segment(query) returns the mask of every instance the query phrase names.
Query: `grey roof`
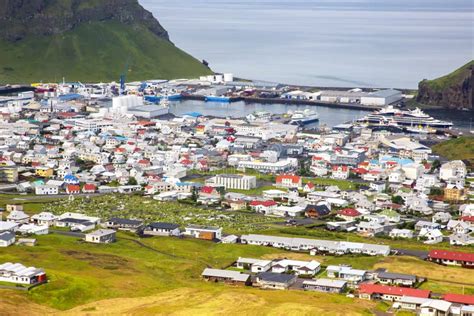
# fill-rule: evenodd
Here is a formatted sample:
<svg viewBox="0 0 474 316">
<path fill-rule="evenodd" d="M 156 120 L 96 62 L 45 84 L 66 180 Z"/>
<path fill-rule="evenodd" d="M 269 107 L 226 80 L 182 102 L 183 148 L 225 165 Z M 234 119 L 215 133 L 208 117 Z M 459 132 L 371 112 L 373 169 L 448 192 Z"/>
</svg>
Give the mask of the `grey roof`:
<svg viewBox="0 0 474 316">
<path fill-rule="evenodd" d="M 417 277 L 414 275 L 405 274 L 395 273 L 385 272 L 382 272 L 378 273 L 378 278 L 389 279 L 395 279 L 410 280 L 416 282 Z"/>
<path fill-rule="evenodd" d="M 342 280 L 327 279 L 323 278 L 324 279 L 310 280 L 304 281 L 303 284 L 306 285 L 320 286 L 337 288 L 341 288 L 345 286 L 347 282 Z"/>
<path fill-rule="evenodd" d="M 108 220 L 108 222 L 111 222 L 115 224 L 126 225 L 130 225 L 135 226 L 140 225 L 144 222 L 140 220 L 132 220 L 128 219 L 120 218 L 113 217 Z"/>
<path fill-rule="evenodd" d="M 15 234 L 14 234 L 10 232 L 3 232 L 5 233 L 0 233 L 0 240 L 6 241 L 10 241 L 10 240 L 15 238 Z"/>
<path fill-rule="evenodd" d="M 370 97 L 383 97 L 383 98 L 392 96 L 394 95 L 401 94 L 401 92 L 397 90 L 389 89 L 385 89 L 387 90 L 381 90 L 370 93 L 369 94 Z"/>
<path fill-rule="evenodd" d="M 284 283 L 289 283 L 297 277 L 294 275 L 286 274 L 282 274 L 270 272 L 262 272 L 257 275 L 257 277 L 263 281 L 269 282 Z"/>
<path fill-rule="evenodd" d="M 97 230 L 86 235 L 99 236 L 105 236 L 116 233 L 116 231 L 111 229 L 101 229 Z"/>
<path fill-rule="evenodd" d="M 180 227 L 179 226 L 179 225 L 173 223 L 159 222 L 155 222 L 148 225 L 149 227 L 158 229 L 173 230 Z"/>
<path fill-rule="evenodd" d="M 237 271 L 226 270 L 216 269 L 207 268 L 200 274 L 204 277 L 210 277 L 227 278 L 236 281 L 246 282 L 250 277 L 250 275 L 248 274 L 241 273 Z"/>
</svg>

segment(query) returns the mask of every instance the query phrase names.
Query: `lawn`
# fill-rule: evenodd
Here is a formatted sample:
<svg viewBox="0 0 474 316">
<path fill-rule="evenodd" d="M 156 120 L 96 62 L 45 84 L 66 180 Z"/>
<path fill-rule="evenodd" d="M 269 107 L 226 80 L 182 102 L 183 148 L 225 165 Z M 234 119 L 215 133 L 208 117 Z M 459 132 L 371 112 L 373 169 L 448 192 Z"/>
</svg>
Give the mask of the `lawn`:
<svg viewBox="0 0 474 316">
<path fill-rule="evenodd" d="M 470 136 L 463 136 L 440 143 L 432 147 L 433 152 L 450 160 L 466 160 L 472 164 L 470 165 L 474 164 L 474 137 Z"/>
</svg>

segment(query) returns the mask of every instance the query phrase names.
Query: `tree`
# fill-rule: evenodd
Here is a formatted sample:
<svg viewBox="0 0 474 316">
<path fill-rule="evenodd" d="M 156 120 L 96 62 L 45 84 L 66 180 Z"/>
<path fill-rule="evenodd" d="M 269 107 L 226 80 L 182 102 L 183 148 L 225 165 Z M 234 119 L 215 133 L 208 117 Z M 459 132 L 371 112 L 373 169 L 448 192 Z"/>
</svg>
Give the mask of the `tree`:
<svg viewBox="0 0 474 316">
<path fill-rule="evenodd" d="M 434 160 L 432 164 L 431 169 L 430 171 L 433 172 L 441 166 L 441 162 L 437 159 L 435 160 Z"/>
<path fill-rule="evenodd" d="M 136 185 L 138 184 L 137 180 L 133 177 L 130 177 L 128 183 L 128 185 Z"/>
<path fill-rule="evenodd" d="M 402 197 L 398 195 L 396 196 L 392 196 L 392 203 L 403 205 L 404 203 L 404 201 Z"/>
</svg>

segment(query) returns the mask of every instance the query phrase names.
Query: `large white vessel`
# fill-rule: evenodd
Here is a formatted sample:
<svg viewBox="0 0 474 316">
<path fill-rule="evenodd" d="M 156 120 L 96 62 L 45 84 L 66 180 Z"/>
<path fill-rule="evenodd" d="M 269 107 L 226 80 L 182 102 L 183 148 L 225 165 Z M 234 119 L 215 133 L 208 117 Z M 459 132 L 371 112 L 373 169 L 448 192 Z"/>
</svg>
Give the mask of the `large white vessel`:
<svg viewBox="0 0 474 316">
<path fill-rule="evenodd" d="M 310 109 L 306 109 L 304 110 L 297 110 L 293 112 L 292 111 L 288 111 L 288 113 L 291 117 L 290 122 L 290 124 L 297 125 L 304 125 L 319 121 L 319 116 L 317 112 Z"/>
<path fill-rule="evenodd" d="M 399 125 L 406 126 L 417 126 L 439 128 L 450 128 L 453 126 L 453 122 L 444 121 L 436 119 L 428 115 L 418 108 L 411 110 L 403 110 L 396 108 L 392 106 L 389 106 L 370 114 L 358 120 L 360 122 L 366 122 L 371 123 L 382 124 L 390 122 L 394 122 Z"/>
</svg>

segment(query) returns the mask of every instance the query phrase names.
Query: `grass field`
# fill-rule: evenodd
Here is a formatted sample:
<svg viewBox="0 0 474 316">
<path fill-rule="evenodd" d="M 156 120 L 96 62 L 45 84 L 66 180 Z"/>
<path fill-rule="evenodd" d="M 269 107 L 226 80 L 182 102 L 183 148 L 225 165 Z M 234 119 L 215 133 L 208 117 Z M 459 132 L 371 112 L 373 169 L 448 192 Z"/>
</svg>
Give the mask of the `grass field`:
<svg viewBox="0 0 474 316">
<path fill-rule="evenodd" d="M 64 77 L 70 81 L 94 82 L 118 80 L 128 65 L 127 80 L 140 80 L 158 78 L 162 79 L 187 78 L 211 73 L 211 71 L 191 56 L 176 47 L 171 43 L 158 37 L 143 26 L 126 26 L 117 22 L 99 22 L 85 23 L 73 30 L 56 36 L 27 38 L 15 43 L 0 41 L 0 83 L 17 83 L 59 81 Z"/>
<path fill-rule="evenodd" d="M 421 286 L 432 291 L 462 293 L 463 289 L 459 282 L 464 282 L 464 288 L 473 288 L 474 272 L 466 269 L 442 267 L 431 263 L 408 257 L 390 257 L 386 258 L 351 256 L 338 257 L 320 256 L 288 252 L 272 248 L 243 245 L 226 245 L 191 239 L 159 238 L 140 239 L 143 243 L 157 251 L 141 247 L 130 240 L 125 240 L 129 235 L 119 234 L 117 243 L 109 245 L 96 245 L 84 243 L 73 237 L 52 234 L 38 237 L 38 247 L 11 247 L 0 253 L 0 262 L 11 261 L 45 268 L 51 281 L 26 293 L 0 289 L 0 310 L 6 311 L 7 315 L 27 311 L 29 315 L 43 314 L 61 311 L 71 315 L 88 314 L 123 314 L 230 315 L 369 315 L 376 305 L 372 302 L 353 299 L 338 295 L 296 291 L 265 291 L 204 282 L 199 275 L 206 266 L 225 268 L 240 256 L 271 259 L 284 258 L 307 260 L 312 259 L 320 261 L 323 265 L 347 263 L 361 269 L 386 268 L 393 271 L 417 274 L 430 280 Z"/>
<path fill-rule="evenodd" d="M 141 240 L 146 244 L 155 248 L 159 253 L 140 247 L 131 241 L 122 239 L 111 245 L 94 245 L 84 243 L 73 237 L 57 235 L 38 236 L 39 245 L 33 248 L 25 247 L 11 247 L 0 253 L 0 262 L 11 261 L 45 268 L 50 279 L 48 284 L 35 288 L 27 293 L 0 290 L 0 309 L 13 314 L 21 305 L 21 310 L 30 310 L 30 315 L 41 314 L 46 311 L 75 309 L 68 311 L 72 314 L 89 313 L 104 313 L 109 314 L 129 312 L 135 314 L 168 313 L 205 315 L 226 313 L 230 315 L 250 315 L 258 309 L 257 314 L 300 315 L 317 313 L 331 315 L 343 315 L 345 311 L 350 310 L 355 314 L 366 314 L 373 304 L 336 295 L 301 292 L 269 292 L 246 288 L 241 288 L 203 282 L 199 277 L 204 267 L 209 266 L 221 268 L 227 266 L 240 256 L 259 257 L 270 255 L 284 257 L 286 253 L 277 249 L 239 245 L 225 245 L 196 240 L 182 240 L 170 238 L 153 238 Z"/>
<path fill-rule="evenodd" d="M 471 165 L 474 165 L 474 137 L 470 136 L 464 136 L 458 138 L 449 140 L 438 144 L 432 147 L 433 151 L 437 154 L 450 160 L 466 160 L 470 161 Z"/>
</svg>

